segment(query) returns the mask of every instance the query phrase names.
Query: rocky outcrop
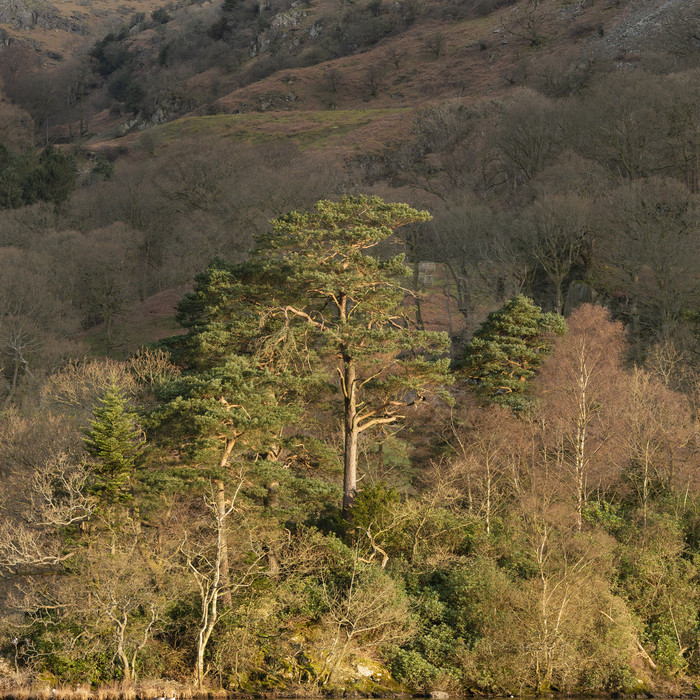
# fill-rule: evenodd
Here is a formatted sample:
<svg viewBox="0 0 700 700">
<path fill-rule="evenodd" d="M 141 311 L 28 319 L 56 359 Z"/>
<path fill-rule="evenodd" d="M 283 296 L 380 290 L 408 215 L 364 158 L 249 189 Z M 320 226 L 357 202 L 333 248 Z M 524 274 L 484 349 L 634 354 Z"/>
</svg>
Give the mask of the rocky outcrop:
<svg viewBox="0 0 700 700">
<path fill-rule="evenodd" d="M 270 23 L 269 29 L 259 34 L 251 43 L 249 50 L 249 55 L 253 57 L 266 52 L 272 43 L 281 40 L 291 39 L 291 41 L 294 45 L 298 45 L 300 40 L 295 34 L 307 14 L 307 10 L 301 8 L 298 2 L 293 2 L 291 8 L 274 16 Z M 319 23 L 319 26 L 314 25 L 316 33 L 319 33 L 321 28 Z"/>
<path fill-rule="evenodd" d="M 616 25 L 607 30 L 604 37 L 598 42 L 600 53 L 607 57 L 622 53 L 640 51 L 646 49 L 661 37 L 670 33 L 671 40 L 674 34 L 672 25 L 685 25 L 687 30 L 692 29 L 688 24 L 694 21 L 696 28 L 700 18 L 700 11 L 695 0 L 637 0 L 630 2 L 627 10 Z M 692 40 L 692 30 L 688 36 Z M 664 37 L 668 42 L 669 36 Z"/>
<path fill-rule="evenodd" d="M 72 17 L 63 17 L 59 11 L 50 3 L 45 0 L 3 0 L 0 4 L 0 24 L 5 24 L 17 29 L 32 29 L 36 28 L 49 29 L 58 29 L 83 34 L 88 33 L 84 15 L 75 12 Z"/>
<path fill-rule="evenodd" d="M 293 92 L 270 91 L 262 94 L 256 95 L 256 109 L 262 112 L 270 110 L 288 110 L 292 109 L 294 103 L 300 101 L 300 98 Z"/>
<path fill-rule="evenodd" d="M 183 99 L 172 94 L 170 95 L 163 95 L 158 98 L 153 109 L 148 114 L 140 112 L 131 116 L 118 127 L 117 131 L 119 135 L 122 135 L 136 131 L 141 131 L 170 121 L 185 112 L 192 110 L 196 105 L 190 100 Z"/>
</svg>

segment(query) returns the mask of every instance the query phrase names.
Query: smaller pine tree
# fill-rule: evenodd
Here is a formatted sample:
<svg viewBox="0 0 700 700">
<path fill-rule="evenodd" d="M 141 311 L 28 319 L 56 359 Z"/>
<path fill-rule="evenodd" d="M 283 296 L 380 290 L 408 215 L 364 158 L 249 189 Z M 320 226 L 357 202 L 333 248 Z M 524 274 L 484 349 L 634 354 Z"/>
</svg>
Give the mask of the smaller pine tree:
<svg viewBox="0 0 700 700">
<path fill-rule="evenodd" d="M 560 315 L 544 312 L 527 297 L 520 295 L 505 303 L 502 308 L 489 314 L 486 320 L 476 331 L 459 367 L 475 384 L 480 394 L 517 410 L 525 407 L 528 402 L 525 396 L 528 381 L 534 376 L 536 369 L 550 349 L 551 336 L 566 333 L 566 323 Z"/>
<path fill-rule="evenodd" d="M 31 173 L 31 185 L 37 198 L 43 201 L 50 202 L 58 206 L 68 199 L 75 186 L 77 174 L 74 159 L 49 145 L 40 155 L 38 167 Z"/>
<path fill-rule="evenodd" d="M 84 430 L 84 444 L 88 453 L 96 460 L 93 469 L 96 479 L 94 490 L 105 500 L 111 502 L 130 500 L 129 486 L 134 468 L 138 465 L 144 449 L 144 442 L 136 414 L 129 410 L 127 400 L 116 381 L 112 381 L 93 410 L 93 417 L 88 428 Z"/>
</svg>

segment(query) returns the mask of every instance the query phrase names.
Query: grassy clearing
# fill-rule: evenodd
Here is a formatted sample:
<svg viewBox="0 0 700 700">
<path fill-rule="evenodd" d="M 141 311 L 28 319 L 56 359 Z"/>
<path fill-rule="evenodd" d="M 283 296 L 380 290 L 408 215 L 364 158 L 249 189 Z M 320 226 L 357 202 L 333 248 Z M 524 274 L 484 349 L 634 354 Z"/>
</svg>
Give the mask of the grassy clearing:
<svg viewBox="0 0 700 700">
<path fill-rule="evenodd" d="M 87 355 L 92 358 L 111 357 L 118 359 L 125 359 L 132 355 L 140 347 L 168 336 L 182 333 L 182 329 L 175 320 L 174 316 L 153 320 L 139 319 L 132 320 L 129 315 L 125 314 L 116 321 L 112 339 L 108 342 L 104 333 L 104 326 L 101 324 L 84 335 L 82 339 L 85 344 Z"/>
<path fill-rule="evenodd" d="M 126 359 L 140 347 L 171 335 L 176 335 L 184 331 L 175 319 L 176 305 L 180 298 L 184 294 L 184 290 L 171 290 L 156 294 L 125 312 L 114 319 L 112 338 L 109 342 L 106 337 L 104 324 L 99 324 L 82 335 L 81 339 L 85 345 L 87 355 L 94 358 L 109 356 L 118 359 Z"/>
<path fill-rule="evenodd" d="M 283 139 L 293 139 L 302 149 L 325 148 L 339 145 L 345 136 L 374 122 L 410 111 L 406 108 L 391 109 L 343 110 L 304 112 L 269 112 L 182 118 L 161 127 L 161 132 L 166 140 L 175 140 L 201 134 L 217 135 L 255 145 L 261 143 Z"/>
</svg>

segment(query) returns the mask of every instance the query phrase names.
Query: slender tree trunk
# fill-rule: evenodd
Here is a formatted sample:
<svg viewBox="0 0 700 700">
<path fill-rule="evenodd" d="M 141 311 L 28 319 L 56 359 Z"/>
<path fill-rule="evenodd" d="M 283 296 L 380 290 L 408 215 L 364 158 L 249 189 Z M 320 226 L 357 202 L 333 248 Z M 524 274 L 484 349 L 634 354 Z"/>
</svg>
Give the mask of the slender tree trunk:
<svg viewBox="0 0 700 700">
<path fill-rule="evenodd" d="M 354 503 L 357 481 L 357 448 L 359 431 L 356 423 L 357 413 L 357 400 L 356 367 L 352 357 L 346 345 L 342 344 L 340 349 L 343 362 L 343 367 L 341 379 L 344 397 L 344 474 L 342 516 L 346 521 L 350 519 L 350 512 Z M 346 324 L 348 317 L 348 299 L 346 294 L 340 293 L 339 298 L 338 311 L 341 324 Z"/>
<path fill-rule="evenodd" d="M 228 549 L 228 544 L 226 533 L 222 531 L 220 544 L 221 552 L 221 566 L 220 579 L 224 591 L 221 596 L 221 602 L 223 607 L 231 607 L 232 603 L 232 595 L 229 587 L 230 579 Z M 215 480 L 216 494 L 216 501 L 217 517 L 221 523 L 225 521 L 226 508 L 225 495 L 225 486 L 222 480 Z M 220 460 L 219 466 L 223 469 L 228 467 L 230 457 L 236 442 L 236 438 L 227 440 L 223 455 Z"/>
<path fill-rule="evenodd" d="M 130 663 L 124 647 L 124 641 L 127 623 L 126 614 L 124 614 L 123 619 L 116 622 L 117 630 L 117 656 L 119 657 L 123 670 L 123 681 L 128 684 L 132 682 L 132 676 Z"/>
<path fill-rule="evenodd" d="M 561 315 L 563 314 L 563 293 L 562 289 L 563 283 L 563 279 L 558 277 L 554 280 L 555 292 L 555 313 Z"/>
<path fill-rule="evenodd" d="M 648 505 L 651 488 L 650 449 L 650 440 L 645 441 L 643 456 L 643 468 L 642 491 L 642 503 L 643 523 L 646 528 L 648 513 Z"/>
<path fill-rule="evenodd" d="M 232 607 L 232 594 L 229 586 L 230 582 L 228 547 L 227 538 L 224 530 L 220 534 L 219 548 L 220 546 L 220 580 L 223 591 L 221 594 L 222 607 Z M 224 483 L 220 480 L 215 480 L 216 494 L 216 502 L 217 516 L 223 527 L 226 515 L 225 490 Z"/>
<path fill-rule="evenodd" d="M 13 375 L 11 384 L 10 395 L 14 394 L 17 386 L 19 374 L 19 361 L 15 360 L 14 364 Z"/>
<path fill-rule="evenodd" d="M 279 487 L 280 485 L 278 481 L 273 481 L 267 484 L 267 496 L 264 502 L 265 508 L 272 512 L 279 507 Z M 268 573 L 271 578 L 278 578 L 280 566 L 279 560 L 275 550 L 275 546 L 272 542 L 267 548 Z"/>
<path fill-rule="evenodd" d="M 582 529 L 583 513 L 586 497 L 586 448 L 587 428 L 590 418 L 587 391 L 590 374 L 586 365 L 584 354 L 585 350 L 582 346 L 579 361 L 578 394 L 578 410 L 574 451 L 575 451 L 575 465 L 577 509 L 577 528 L 580 533 Z"/>
<path fill-rule="evenodd" d="M 218 596 L 215 592 L 211 599 L 207 604 L 209 606 L 207 619 L 204 626 L 199 630 L 197 656 L 196 675 L 197 687 L 201 690 L 203 686 L 204 678 L 204 655 L 212 632 L 218 619 L 218 612 L 217 608 Z"/>
<path fill-rule="evenodd" d="M 493 482 L 492 484 L 491 461 L 490 456 L 487 455 L 486 460 L 486 505 L 485 503 L 486 513 L 485 517 L 486 521 L 486 529 L 487 535 L 491 535 L 491 515 L 492 491 Z"/>
<path fill-rule="evenodd" d="M 350 517 L 350 511 L 354 503 L 357 484 L 357 456 L 358 434 L 356 422 L 357 407 L 356 392 L 356 368 L 351 358 L 344 356 L 344 363 L 344 462 L 344 485 L 342 514 L 347 521 Z"/>
<path fill-rule="evenodd" d="M 641 345 L 640 316 L 637 301 L 637 296 L 635 291 L 630 308 L 632 345 L 633 345 L 634 359 L 636 362 L 640 362 L 642 353 L 641 351 L 642 343 Z M 634 282 L 637 283 L 638 281 L 637 277 L 635 276 Z"/>
<path fill-rule="evenodd" d="M 412 268 L 413 278 L 413 288 L 416 313 L 416 321 L 417 327 L 421 330 L 425 329 L 424 323 L 422 315 L 420 292 L 420 262 L 415 245 L 413 251 L 413 264 Z"/>
<path fill-rule="evenodd" d="M 445 286 L 443 292 L 445 297 L 447 318 L 448 320 L 448 336 L 453 337 L 454 333 L 450 303 L 452 296 L 447 286 Z"/>
<path fill-rule="evenodd" d="M 220 617 L 219 603 L 227 595 L 231 600 L 230 574 L 227 567 L 224 571 L 224 556 L 228 562 L 228 552 L 226 536 L 226 523 L 233 510 L 236 499 L 242 484 L 241 480 L 228 505 L 225 501 L 222 482 L 217 479 L 214 483 L 214 501 L 205 500 L 215 517 L 216 525 L 216 552 L 211 570 L 200 571 L 193 562 L 197 560 L 197 555 L 188 556 L 188 567 L 192 573 L 199 588 L 202 611 L 197 636 L 197 656 L 194 670 L 196 683 L 199 690 L 203 687 L 205 671 L 204 664 L 205 652 L 213 631 Z M 259 557 L 250 567 L 236 587 L 243 585 L 243 581 L 257 564 Z M 226 576 L 226 583 L 224 583 L 224 572 Z"/>
<path fill-rule="evenodd" d="M 223 492 L 223 487 L 219 488 L 221 482 L 216 481 L 216 512 L 217 534 L 217 549 L 212 581 L 199 580 L 201 594 L 202 610 L 201 625 L 198 632 L 197 647 L 197 657 L 195 671 L 197 686 L 201 691 L 204 680 L 204 655 L 210 638 L 219 616 L 218 605 L 219 599 L 223 597 L 221 577 L 223 570 L 223 555 L 227 550 L 224 530 L 227 514 L 227 510 L 219 511 L 219 494 Z"/>
</svg>

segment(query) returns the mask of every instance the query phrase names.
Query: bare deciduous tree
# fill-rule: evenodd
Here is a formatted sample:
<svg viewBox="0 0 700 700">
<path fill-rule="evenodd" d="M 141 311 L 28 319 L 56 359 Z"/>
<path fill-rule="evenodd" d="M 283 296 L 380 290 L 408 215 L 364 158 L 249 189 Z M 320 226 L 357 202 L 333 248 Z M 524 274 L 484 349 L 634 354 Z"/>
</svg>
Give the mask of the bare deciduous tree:
<svg viewBox="0 0 700 700">
<path fill-rule="evenodd" d="M 332 683 L 336 672 L 351 652 L 365 652 L 389 643 L 399 643 L 412 635 L 407 600 L 391 578 L 376 567 L 363 568 L 355 557 L 348 584 L 342 587 L 331 581 L 325 581 L 323 587 L 323 602 L 328 609 L 322 618 L 327 637 L 323 665 L 319 674 L 323 684 Z"/>
<path fill-rule="evenodd" d="M 617 479 L 617 474 L 611 474 L 609 465 L 614 462 L 618 443 L 619 423 L 623 378 L 621 363 L 625 345 L 622 325 L 611 321 L 608 311 L 598 306 L 584 305 L 577 308 L 568 319 L 569 333 L 558 341 L 538 380 L 538 389 L 540 400 L 540 419 L 544 422 L 554 452 L 567 472 L 572 475 L 577 531 L 582 530 L 586 505 L 591 491 L 602 495 Z"/>
<path fill-rule="evenodd" d="M 85 521 L 94 512 L 95 500 L 87 494 L 88 470 L 78 461 L 65 453 L 59 453 L 36 465 L 30 471 L 13 471 L 8 481 L 8 489 L 3 495 L 2 519 L 0 523 L 0 576 L 16 576 L 37 573 L 46 570 L 56 570 L 61 564 L 75 555 L 74 548 L 66 547 L 61 533 L 62 529 Z"/>
<path fill-rule="evenodd" d="M 204 688 L 205 678 L 205 653 L 212 634 L 221 616 L 220 602 L 225 595 L 232 601 L 233 594 L 253 584 L 258 570 L 258 565 L 265 556 L 264 552 L 254 553 L 247 561 L 244 556 L 245 544 L 241 541 L 241 547 L 236 552 L 241 560 L 233 578 L 230 574 L 230 548 L 228 544 L 230 521 L 237 509 L 237 500 L 244 481 L 241 475 L 230 499 L 223 497 L 223 484 L 217 480 L 211 483 L 210 493 L 204 500 L 207 511 L 214 525 L 204 526 L 203 536 L 196 539 L 187 535 L 181 548 L 187 570 L 193 578 L 200 596 L 201 612 L 197 633 L 197 650 L 194 674 L 198 689 Z"/>
</svg>

